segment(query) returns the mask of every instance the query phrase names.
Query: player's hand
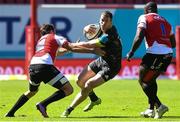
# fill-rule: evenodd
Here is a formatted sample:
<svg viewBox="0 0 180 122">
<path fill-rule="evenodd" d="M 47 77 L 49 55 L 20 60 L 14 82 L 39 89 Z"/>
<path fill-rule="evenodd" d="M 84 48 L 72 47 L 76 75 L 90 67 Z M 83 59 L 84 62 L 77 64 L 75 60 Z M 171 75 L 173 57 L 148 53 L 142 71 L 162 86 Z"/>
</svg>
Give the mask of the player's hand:
<svg viewBox="0 0 180 122">
<path fill-rule="evenodd" d="M 66 49 L 61 47 L 61 48 L 58 49 L 56 53 L 56 56 L 61 56 L 70 51 Z"/>
<path fill-rule="evenodd" d="M 106 52 L 105 54 L 105 50 L 104 52 L 101 48 L 94 48 L 94 52 L 96 55 L 105 56 Z"/>
<path fill-rule="evenodd" d="M 127 53 L 126 58 L 128 62 L 129 60 L 129 63 L 134 54 L 135 53 L 131 51 Z"/>
</svg>

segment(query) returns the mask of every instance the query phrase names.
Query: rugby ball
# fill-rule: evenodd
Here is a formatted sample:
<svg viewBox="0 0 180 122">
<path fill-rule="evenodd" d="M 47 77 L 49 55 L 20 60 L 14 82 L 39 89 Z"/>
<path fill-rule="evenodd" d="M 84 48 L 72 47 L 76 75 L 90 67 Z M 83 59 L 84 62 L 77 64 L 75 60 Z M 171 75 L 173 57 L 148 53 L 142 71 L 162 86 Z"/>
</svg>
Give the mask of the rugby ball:
<svg viewBox="0 0 180 122">
<path fill-rule="evenodd" d="M 96 24 L 90 24 L 85 26 L 83 30 L 83 31 L 85 38 L 87 38 L 89 40 L 95 39 L 99 37 L 102 33 L 99 23 L 94 23 Z M 91 33 L 88 31 L 90 27 L 91 28 L 94 30 L 94 33 Z"/>
</svg>

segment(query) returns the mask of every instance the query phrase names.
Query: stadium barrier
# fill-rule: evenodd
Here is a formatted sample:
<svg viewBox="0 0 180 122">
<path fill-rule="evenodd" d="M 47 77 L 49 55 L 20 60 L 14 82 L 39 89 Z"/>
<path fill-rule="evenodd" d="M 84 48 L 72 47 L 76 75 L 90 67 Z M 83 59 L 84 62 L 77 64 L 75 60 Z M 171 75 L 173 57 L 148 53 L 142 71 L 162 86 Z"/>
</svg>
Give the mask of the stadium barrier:
<svg viewBox="0 0 180 122">
<path fill-rule="evenodd" d="M 17 79 L 22 80 L 26 80 L 25 69 L 25 60 L 21 59 L 17 60 L 13 59 L 8 59 L 4 60 L 0 60 L 0 80 L 13 80 Z M 59 60 L 56 60 L 55 62 L 55 66 L 66 76 L 71 79 L 76 79 L 78 74 L 80 73 L 87 64 L 93 60 L 94 59 L 63 59 Z M 122 66 L 121 70 L 115 78 L 116 79 L 137 79 L 139 74 L 138 72 L 139 70 L 139 65 L 141 61 L 141 59 L 135 59 L 131 60 L 131 62 L 126 61 L 126 59 L 123 59 L 122 62 Z M 161 78 L 165 78 L 176 79 L 176 67 L 174 61 L 176 60 L 174 59 L 172 64 L 168 66 L 167 71 L 159 77 Z"/>
</svg>

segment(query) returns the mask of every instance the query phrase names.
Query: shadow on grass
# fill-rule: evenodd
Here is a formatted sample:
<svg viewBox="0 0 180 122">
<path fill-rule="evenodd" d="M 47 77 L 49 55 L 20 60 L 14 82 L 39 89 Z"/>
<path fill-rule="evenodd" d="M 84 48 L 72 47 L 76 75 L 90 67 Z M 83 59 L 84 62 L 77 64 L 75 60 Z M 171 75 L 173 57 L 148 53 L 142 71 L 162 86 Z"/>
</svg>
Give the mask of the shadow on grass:
<svg viewBox="0 0 180 122">
<path fill-rule="evenodd" d="M 90 116 L 88 117 L 67 117 L 70 118 L 145 118 L 141 116 Z M 180 116 L 163 116 L 163 118 L 167 118 L 168 120 L 168 118 L 173 119 L 180 119 Z"/>
<path fill-rule="evenodd" d="M 163 118 L 169 118 L 176 119 L 180 119 L 180 116 L 163 116 Z"/>
<path fill-rule="evenodd" d="M 77 118 L 83 118 L 81 119 L 86 118 L 93 118 L 91 119 L 96 118 L 143 118 L 140 116 L 85 116 L 79 117 L 75 117 L 71 116 L 73 117 L 67 117 L 69 118 L 73 118 L 71 119 L 75 118 L 79 119 Z M 55 118 L 62 118 L 60 117 L 52 117 Z"/>
<path fill-rule="evenodd" d="M 85 117 L 88 118 L 140 118 L 140 116 L 91 116 L 89 117 Z"/>
<path fill-rule="evenodd" d="M 116 115 L 118 116 L 85 116 L 79 117 L 75 117 L 71 116 L 73 117 L 67 117 L 70 119 L 87 119 L 85 118 L 89 119 L 93 118 L 91 119 L 96 118 L 133 118 L 131 119 L 136 118 L 145 118 L 141 116 L 120 116 Z M 180 116 L 163 116 L 164 119 L 180 119 Z M 62 118 L 60 117 L 51 117 L 54 118 Z M 147 119 L 148 119 L 148 118 L 147 117 Z"/>
<path fill-rule="evenodd" d="M 71 116 L 73 117 L 68 117 L 67 119 L 91 119 L 89 120 L 93 119 L 97 119 L 100 118 L 98 119 L 105 118 L 113 118 L 111 119 L 115 118 L 116 120 L 117 118 L 121 119 L 119 118 L 124 119 L 122 118 L 127 119 L 125 118 L 134 119 L 139 119 L 144 117 L 138 116 L 122 116 L 116 115 L 118 116 L 84 116 L 78 117 L 80 116 L 75 117 Z M 163 116 L 162 120 L 163 119 L 174 119 L 172 120 L 180 119 L 180 116 Z M 49 119 L 54 119 L 52 118 L 56 119 L 61 118 L 63 119 L 62 117 L 56 116 L 53 117 L 52 115 Z M 18 117 L 27 117 L 27 115 L 17 115 L 19 116 L 15 116 Z M 65 119 L 67 118 L 63 118 Z"/>
</svg>

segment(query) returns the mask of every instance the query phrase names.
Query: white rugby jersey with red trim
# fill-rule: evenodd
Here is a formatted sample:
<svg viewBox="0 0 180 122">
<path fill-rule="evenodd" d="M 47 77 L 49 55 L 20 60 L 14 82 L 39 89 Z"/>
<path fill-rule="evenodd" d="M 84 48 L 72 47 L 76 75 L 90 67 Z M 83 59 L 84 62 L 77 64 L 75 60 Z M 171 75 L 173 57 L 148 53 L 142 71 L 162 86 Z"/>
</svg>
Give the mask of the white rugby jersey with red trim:
<svg viewBox="0 0 180 122">
<path fill-rule="evenodd" d="M 173 53 L 173 51 L 171 47 L 170 36 L 172 33 L 173 35 L 171 25 L 162 17 L 155 13 L 148 13 L 150 14 L 141 15 L 138 20 L 137 27 L 140 28 L 144 28 L 145 30 L 145 41 L 146 51 L 147 53 L 158 54 L 164 54 Z"/>
<path fill-rule="evenodd" d="M 48 64 L 52 65 L 54 64 L 55 56 L 56 58 L 56 53 L 59 47 L 62 47 L 68 43 L 68 41 L 64 37 L 53 34 L 47 34 L 43 36 L 38 40 L 36 47 L 35 55 L 32 58 L 30 64 Z"/>
</svg>

